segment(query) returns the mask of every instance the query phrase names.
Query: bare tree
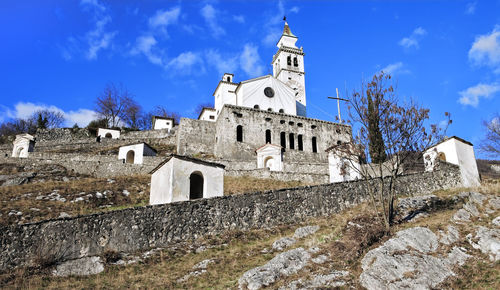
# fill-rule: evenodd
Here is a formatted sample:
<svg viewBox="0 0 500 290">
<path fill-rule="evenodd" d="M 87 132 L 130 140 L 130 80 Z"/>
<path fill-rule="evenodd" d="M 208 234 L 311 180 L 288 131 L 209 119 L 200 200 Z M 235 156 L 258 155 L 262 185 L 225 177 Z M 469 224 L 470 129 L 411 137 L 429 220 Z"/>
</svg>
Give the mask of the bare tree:
<svg viewBox="0 0 500 290">
<path fill-rule="evenodd" d="M 38 128 L 48 128 L 48 129 L 61 127 L 65 119 L 65 117 L 63 113 L 59 111 L 47 109 L 42 109 L 44 110 L 39 110 L 34 112 L 30 117 L 31 122 L 36 123 L 40 123 L 39 120 L 43 123 L 43 127 L 42 124 L 38 124 Z"/>
<path fill-rule="evenodd" d="M 489 121 L 484 121 L 483 124 L 486 130 L 485 138 L 481 141 L 479 148 L 481 151 L 485 153 L 491 157 L 496 158 L 500 157 L 500 114 L 496 113 L 493 118 Z"/>
<path fill-rule="evenodd" d="M 96 99 L 96 107 L 95 109 L 99 117 L 99 118 L 106 119 L 109 127 L 116 127 L 120 125 L 120 122 L 124 122 L 128 108 L 131 104 L 135 103 L 132 99 L 130 94 L 128 90 L 121 85 L 117 86 L 112 83 L 106 85 L 105 89 L 102 92 Z"/>
<path fill-rule="evenodd" d="M 181 117 L 179 113 L 167 110 L 164 106 L 157 106 L 151 111 L 152 115 L 163 117 L 173 118 L 175 123 L 178 124 L 180 120 Z"/>
<path fill-rule="evenodd" d="M 204 108 L 212 108 L 214 107 L 213 103 L 209 102 L 204 102 L 206 103 L 201 103 L 197 105 L 194 112 L 196 117 L 201 113 Z"/>
<path fill-rule="evenodd" d="M 360 89 L 353 92 L 349 107 L 349 121 L 358 131 L 354 136 L 351 146 L 340 146 L 336 149 L 341 156 L 347 156 L 339 166 L 345 167 L 347 162 L 350 170 L 356 171 L 361 178 L 370 182 L 374 185 L 365 187 L 375 209 L 382 217 L 387 230 L 388 230 L 393 221 L 396 192 L 395 185 L 397 180 L 405 171 L 405 167 L 411 167 L 416 162 L 424 162 L 415 157 L 421 156 L 423 151 L 432 144 L 441 138 L 440 130 L 435 124 L 426 129 L 425 122 L 429 117 L 429 110 L 412 101 L 406 102 L 399 102 L 391 82 L 391 77 L 382 72 L 373 77 L 372 81 L 368 83 L 362 82 Z M 383 143 L 383 147 L 378 146 L 376 151 L 370 146 L 373 142 L 371 130 L 376 122 Z M 385 162 L 374 162 L 374 157 L 378 158 L 385 155 Z M 450 114 L 446 113 L 449 125 L 451 123 Z M 359 165 L 360 160 L 364 160 L 368 163 Z M 374 109 L 377 113 L 375 118 L 372 113 Z M 374 98 L 369 102 L 369 96 Z M 376 108 L 368 108 L 373 105 Z M 342 168 L 341 172 L 347 170 Z"/>
<path fill-rule="evenodd" d="M 140 129 L 141 119 L 143 115 L 141 106 L 134 100 L 130 98 L 126 99 L 128 100 L 124 100 L 128 103 L 123 107 L 125 107 L 122 119 L 125 124 L 129 127 L 135 129 Z"/>
</svg>

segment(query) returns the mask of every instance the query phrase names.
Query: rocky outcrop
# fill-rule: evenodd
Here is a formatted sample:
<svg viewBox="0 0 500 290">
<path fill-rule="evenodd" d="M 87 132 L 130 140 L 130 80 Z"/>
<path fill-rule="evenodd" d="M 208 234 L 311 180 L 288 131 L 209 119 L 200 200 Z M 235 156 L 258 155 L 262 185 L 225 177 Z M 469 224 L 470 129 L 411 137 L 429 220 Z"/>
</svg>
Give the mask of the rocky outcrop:
<svg viewBox="0 0 500 290">
<path fill-rule="evenodd" d="M 283 276 L 288 276 L 297 272 L 306 266 L 311 258 L 310 252 L 302 248 L 297 248 L 277 255 L 277 256 L 264 265 L 250 270 L 244 273 L 238 282 L 240 289 L 246 289 L 255 290 L 270 285 Z"/>
<path fill-rule="evenodd" d="M 80 259 L 72 260 L 64 262 L 56 266 L 56 268 L 53 272 L 53 276 L 79 276 L 92 275 L 97 274 L 104 271 L 104 266 L 101 261 L 100 257 L 85 257 Z"/>
<path fill-rule="evenodd" d="M 399 289 L 403 288 L 424 289 L 428 289 L 436 286 L 450 276 L 455 275 L 452 271 L 453 266 L 462 264 L 468 256 L 464 251 L 458 248 L 454 248 L 447 255 L 443 256 L 435 255 L 439 244 L 437 236 L 427 228 L 416 227 L 398 232 L 395 237 L 389 240 L 379 247 L 368 252 L 362 260 L 362 264 L 363 272 L 360 277 L 360 284 L 369 289 Z"/>
</svg>

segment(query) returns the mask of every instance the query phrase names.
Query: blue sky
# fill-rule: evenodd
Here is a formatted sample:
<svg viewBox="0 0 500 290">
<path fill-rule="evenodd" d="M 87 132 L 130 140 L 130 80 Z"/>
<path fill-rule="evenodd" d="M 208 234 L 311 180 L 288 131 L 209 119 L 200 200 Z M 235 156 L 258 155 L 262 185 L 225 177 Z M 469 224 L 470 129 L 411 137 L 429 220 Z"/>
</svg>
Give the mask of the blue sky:
<svg viewBox="0 0 500 290">
<path fill-rule="evenodd" d="M 500 110 L 500 0 L 476 1 L 204 1 L 117 1 L 92 0 L 72 1 L 4 1 L 0 2 L 0 83 L 0 122 L 17 117 L 25 117 L 38 108 L 49 107 L 63 111 L 67 118 L 66 125 L 71 126 L 76 122 L 83 127 L 93 116 L 94 100 L 108 82 L 123 83 L 146 111 L 159 104 L 186 117 L 194 117 L 195 105 L 214 101 L 212 94 L 224 71 L 234 73 L 236 82 L 272 72 L 270 63 L 283 27 L 282 17 L 286 15 L 292 32 L 299 37 L 297 45 L 304 47 L 305 57 L 307 108 L 309 117 L 332 121 L 337 112 L 336 103 L 328 99 L 338 87 L 342 93 L 357 88 L 362 80 L 382 69 L 391 73 L 397 82 L 399 98 L 413 98 L 431 110 L 431 121 L 436 124 L 443 120 L 445 110 L 452 114 L 453 123 L 447 135 L 456 135 L 478 144 L 484 133 L 481 124 Z"/>
</svg>

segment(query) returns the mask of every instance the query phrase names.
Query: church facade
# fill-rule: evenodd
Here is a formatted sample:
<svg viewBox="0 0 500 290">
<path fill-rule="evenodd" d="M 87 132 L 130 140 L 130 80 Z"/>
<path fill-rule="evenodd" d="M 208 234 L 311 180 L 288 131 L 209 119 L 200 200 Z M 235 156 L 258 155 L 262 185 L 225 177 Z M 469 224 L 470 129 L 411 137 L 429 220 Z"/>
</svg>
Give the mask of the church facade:
<svg viewBox="0 0 500 290">
<path fill-rule="evenodd" d="M 298 48 L 296 44 L 298 39 L 291 31 L 289 25 L 285 22 L 283 33 L 277 44 L 278 49 L 272 59 L 273 75 L 267 75 L 235 83 L 233 74 L 225 73 L 214 91 L 214 108 L 205 110 L 214 114 L 212 118 L 207 118 L 204 110 L 198 120 L 182 118 L 177 131 L 177 154 L 188 155 L 209 155 L 227 165 L 226 170 L 252 170 L 258 168 L 257 155 L 256 150 L 267 144 L 274 144 L 283 151 L 281 171 L 292 172 L 296 171 L 328 174 L 328 155 L 325 150 L 335 144 L 341 144 L 352 141 L 351 127 L 346 125 L 306 117 L 306 102 L 304 52 L 302 47 Z M 277 164 L 278 160 L 270 160 L 269 164 Z"/>
</svg>

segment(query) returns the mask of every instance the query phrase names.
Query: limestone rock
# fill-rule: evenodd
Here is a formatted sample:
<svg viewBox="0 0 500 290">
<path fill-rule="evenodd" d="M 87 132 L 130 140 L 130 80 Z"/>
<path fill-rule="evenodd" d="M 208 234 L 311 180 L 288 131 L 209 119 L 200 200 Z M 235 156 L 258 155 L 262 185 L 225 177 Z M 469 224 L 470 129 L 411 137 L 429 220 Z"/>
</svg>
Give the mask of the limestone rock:
<svg viewBox="0 0 500 290">
<path fill-rule="evenodd" d="M 456 250 L 454 250 L 446 257 L 441 257 L 434 255 L 438 246 L 437 236 L 427 228 L 416 227 L 398 232 L 395 237 L 389 240 L 379 247 L 368 252 L 362 260 L 362 264 L 363 272 L 360 277 L 360 281 L 361 285 L 369 289 L 399 289 L 403 288 L 422 289 L 429 289 L 435 287 L 449 276 L 454 275 L 451 270 L 453 265 L 460 263 L 467 258 Z"/>
<path fill-rule="evenodd" d="M 319 230 L 321 228 L 318 226 L 306 226 L 296 229 L 296 230 L 293 237 L 297 239 L 303 238 L 312 234 Z"/>
<path fill-rule="evenodd" d="M 79 276 L 93 275 L 104 271 L 104 266 L 101 261 L 100 257 L 85 257 L 83 258 L 74 260 L 70 260 L 58 265 L 53 272 L 53 276 L 61 276 L 63 277 L 72 275 Z"/>
<path fill-rule="evenodd" d="M 404 220 L 410 220 L 420 213 L 424 212 L 431 208 L 439 199 L 436 195 L 427 195 L 425 196 L 419 196 L 404 198 L 399 199 L 397 207 L 397 211 L 399 216 Z"/>
<path fill-rule="evenodd" d="M 483 206 L 483 202 L 488 198 L 482 194 L 481 194 L 477 192 L 470 192 L 469 195 L 469 200 L 474 203 L 475 203 L 480 206 Z"/>
<path fill-rule="evenodd" d="M 193 269 L 207 269 L 208 265 L 213 263 L 216 261 L 213 259 L 207 259 L 205 260 L 204 260 L 198 263 L 194 266 L 193 265 Z"/>
<path fill-rule="evenodd" d="M 439 242 L 443 244 L 448 245 L 455 243 L 460 237 L 460 235 L 457 229 L 454 227 L 450 225 L 447 228 L 447 233 L 445 234 L 444 232 L 440 231 L 440 237 Z"/>
<path fill-rule="evenodd" d="M 290 246 L 296 243 L 296 240 L 293 238 L 288 237 L 284 237 L 275 241 L 272 245 L 272 249 L 276 251 L 281 251 Z"/>
<path fill-rule="evenodd" d="M 464 209 L 469 212 L 472 216 L 478 217 L 479 216 L 479 212 L 475 204 L 470 201 L 463 206 L 463 210 Z"/>
<path fill-rule="evenodd" d="M 316 257 L 311 260 L 312 262 L 317 264 L 321 264 L 325 263 L 328 259 L 329 258 L 325 255 L 320 255 Z"/>
<path fill-rule="evenodd" d="M 288 276 L 297 272 L 307 265 L 311 257 L 308 251 L 307 251 L 302 248 L 298 248 L 285 252 L 279 254 L 263 266 L 257 267 L 246 272 L 239 278 L 239 289 L 259 289 L 266 286 L 269 286 L 282 276 Z"/>
<path fill-rule="evenodd" d="M 479 249 L 483 253 L 488 255 L 491 261 L 496 261 L 500 260 L 500 230 L 496 229 L 491 229 L 481 226 L 477 227 L 475 239 L 477 240 L 477 243 L 472 240 L 470 236 L 468 236 L 469 243 L 476 249 Z"/>
<path fill-rule="evenodd" d="M 496 217 L 496 218 L 492 220 L 492 224 L 498 227 L 500 227 L 500 216 Z"/>
<path fill-rule="evenodd" d="M 464 264 L 467 259 L 471 257 L 471 256 L 467 254 L 463 248 L 453 247 L 452 251 L 448 254 L 448 257 L 444 260 L 451 266 L 456 265 L 461 266 Z"/>
<path fill-rule="evenodd" d="M 496 198 L 492 198 L 488 201 L 488 205 L 492 210 L 496 210 L 500 209 L 500 197 L 494 197 Z"/>
<path fill-rule="evenodd" d="M 317 275 L 313 276 L 311 280 L 305 280 L 300 279 L 292 282 L 285 287 L 280 287 L 279 290 L 284 290 L 291 289 L 289 290 L 306 289 L 314 289 L 330 287 L 334 288 L 335 287 L 339 287 L 343 286 L 347 283 L 341 279 L 347 277 L 350 273 L 347 271 L 333 271 L 332 273 L 325 275 Z"/>
<path fill-rule="evenodd" d="M 470 219 L 471 215 L 467 210 L 463 209 L 460 209 L 453 215 L 452 220 L 452 221 L 459 222 L 470 222 Z"/>
</svg>

